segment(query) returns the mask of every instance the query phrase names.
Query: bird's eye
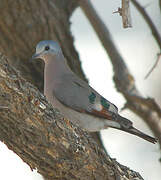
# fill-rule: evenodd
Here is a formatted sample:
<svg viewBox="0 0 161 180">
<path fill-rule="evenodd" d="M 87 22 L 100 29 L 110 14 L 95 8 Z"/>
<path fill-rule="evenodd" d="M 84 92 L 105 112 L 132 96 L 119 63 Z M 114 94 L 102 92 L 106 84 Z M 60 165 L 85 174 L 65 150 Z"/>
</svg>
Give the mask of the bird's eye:
<svg viewBox="0 0 161 180">
<path fill-rule="evenodd" d="M 45 50 L 47 51 L 51 48 L 49 46 L 45 46 Z"/>
</svg>

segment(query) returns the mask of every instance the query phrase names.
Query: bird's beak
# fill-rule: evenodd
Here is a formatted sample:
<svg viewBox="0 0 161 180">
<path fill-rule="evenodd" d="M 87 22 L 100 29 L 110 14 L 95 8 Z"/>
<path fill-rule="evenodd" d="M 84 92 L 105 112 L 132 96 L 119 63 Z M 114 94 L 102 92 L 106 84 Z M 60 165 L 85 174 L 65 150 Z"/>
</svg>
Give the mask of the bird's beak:
<svg viewBox="0 0 161 180">
<path fill-rule="evenodd" d="M 29 62 L 31 62 L 35 59 L 38 59 L 40 55 L 40 53 L 38 54 L 34 54 L 29 60 Z"/>
</svg>

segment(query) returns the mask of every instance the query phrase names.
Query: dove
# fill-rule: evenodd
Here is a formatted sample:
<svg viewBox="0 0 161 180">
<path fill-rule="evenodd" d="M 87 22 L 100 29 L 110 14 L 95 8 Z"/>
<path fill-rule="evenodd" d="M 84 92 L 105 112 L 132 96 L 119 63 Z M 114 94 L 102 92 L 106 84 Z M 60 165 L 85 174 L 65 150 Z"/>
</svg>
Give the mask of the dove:
<svg viewBox="0 0 161 180">
<path fill-rule="evenodd" d="M 58 109 L 63 115 L 73 123 L 85 130 L 91 132 L 96 132 L 105 129 L 110 128 L 114 128 L 137 136 L 152 143 L 156 143 L 157 141 L 156 139 L 150 136 L 145 134 L 134 127 L 131 121 L 123 117 L 118 113 L 118 108 L 114 104 L 107 100 L 97 92 L 86 82 L 81 79 L 72 71 L 68 65 L 66 60 L 63 54 L 60 46 L 57 42 L 50 40 L 43 40 L 38 43 L 36 47 L 36 51 L 31 59 L 41 59 L 45 62 L 44 75 L 44 94 L 53 107 Z"/>
</svg>

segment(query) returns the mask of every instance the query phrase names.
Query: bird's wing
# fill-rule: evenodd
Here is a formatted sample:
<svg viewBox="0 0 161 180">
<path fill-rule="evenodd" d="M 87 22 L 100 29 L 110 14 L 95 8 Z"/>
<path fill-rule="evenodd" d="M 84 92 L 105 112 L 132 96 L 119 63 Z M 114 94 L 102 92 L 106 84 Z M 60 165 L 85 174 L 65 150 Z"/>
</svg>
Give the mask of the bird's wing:
<svg viewBox="0 0 161 180">
<path fill-rule="evenodd" d="M 84 81 L 79 78 L 73 74 L 67 74 L 62 77 L 60 81 L 54 89 L 53 92 L 55 97 L 63 104 L 75 110 L 80 112 L 89 113 L 92 115 L 108 119 L 113 119 L 113 114 L 117 114 L 118 110 L 116 106 L 110 102 L 108 101 L 99 94 Z"/>
</svg>

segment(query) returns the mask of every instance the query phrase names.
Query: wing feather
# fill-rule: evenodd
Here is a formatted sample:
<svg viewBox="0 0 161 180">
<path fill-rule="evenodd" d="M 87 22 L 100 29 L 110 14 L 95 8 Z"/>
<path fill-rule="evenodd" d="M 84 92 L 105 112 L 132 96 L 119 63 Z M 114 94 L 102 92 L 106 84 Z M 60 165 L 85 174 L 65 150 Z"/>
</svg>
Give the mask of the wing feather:
<svg viewBox="0 0 161 180">
<path fill-rule="evenodd" d="M 112 119 L 112 115 L 113 113 L 117 113 L 117 107 L 108 101 L 99 94 L 91 87 L 85 82 L 74 75 L 74 76 L 70 74 L 69 75 L 65 75 L 62 80 L 63 81 L 60 81 L 57 87 L 57 88 L 54 89 L 54 96 L 63 104 L 79 112 L 85 112 L 91 114 L 91 115 L 101 117 L 101 118 Z"/>
</svg>

